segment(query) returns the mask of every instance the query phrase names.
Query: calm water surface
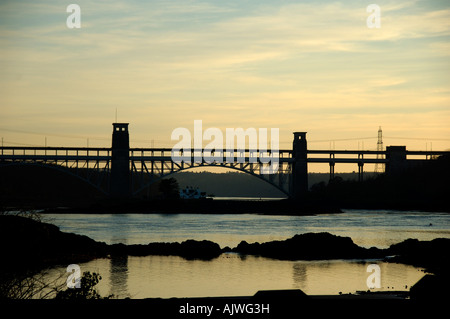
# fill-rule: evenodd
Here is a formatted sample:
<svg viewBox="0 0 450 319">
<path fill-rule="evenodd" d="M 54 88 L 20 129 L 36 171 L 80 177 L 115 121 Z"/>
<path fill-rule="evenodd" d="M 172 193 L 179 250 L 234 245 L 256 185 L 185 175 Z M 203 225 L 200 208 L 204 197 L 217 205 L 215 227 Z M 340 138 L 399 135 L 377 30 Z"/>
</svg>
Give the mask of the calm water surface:
<svg viewBox="0 0 450 319">
<path fill-rule="evenodd" d="M 120 298 L 179 297 L 234 296 L 252 295 L 259 290 L 301 288 L 306 294 L 335 294 L 367 290 L 367 264 L 376 263 L 381 267 L 381 290 L 407 290 L 424 275 L 421 269 L 405 265 L 386 263 L 379 260 L 283 261 L 251 256 L 244 257 L 230 253 L 221 256 L 211 261 L 189 261 L 179 257 L 154 256 L 99 259 L 86 263 L 80 263 L 81 271 L 99 272 L 103 277 L 98 287 L 102 295 L 114 294 Z M 45 220 L 57 225 L 62 231 L 78 233 L 106 243 L 145 244 L 151 242 L 180 242 L 187 239 L 208 240 L 216 242 L 222 247 L 235 247 L 240 241 L 255 242 L 286 239 L 294 235 L 309 232 L 329 232 L 333 234 L 351 237 L 359 246 L 384 248 L 409 238 L 428 240 L 440 237 L 450 238 L 450 215 L 442 213 L 348 210 L 341 214 L 310 216 L 221 215 L 188 214 L 166 215 L 125 214 L 121 215 L 45 215 Z M 65 272 L 65 268 L 54 269 L 50 276 Z"/>
<path fill-rule="evenodd" d="M 312 216 L 274 216 L 247 214 L 222 214 L 218 215 L 196 214 L 110 214 L 76 214 L 72 215 L 52 214 L 44 215 L 46 220 L 60 227 L 62 231 L 86 235 L 98 241 L 102 241 L 107 243 L 144 244 L 151 242 L 170 242 L 183 241 L 188 239 L 209 240 L 216 242 L 222 247 L 235 247 L 242 240 L 249 242 L 261 242 L 273 240 L 283 240 L 298 234 L 310 232 L 329 232 L 336 235 L 351 237 L 356 244 L 365 247 L 375 246 L 381 248 L 385 248 L 409 238 L 417 238 L 421 240 L 428 240 L 439 237 L 445 237 L 450 238 L 450 214 L 438 213 L 383 211 L 346 210 L 344 214 L 332 214 Z"/>
</svg>

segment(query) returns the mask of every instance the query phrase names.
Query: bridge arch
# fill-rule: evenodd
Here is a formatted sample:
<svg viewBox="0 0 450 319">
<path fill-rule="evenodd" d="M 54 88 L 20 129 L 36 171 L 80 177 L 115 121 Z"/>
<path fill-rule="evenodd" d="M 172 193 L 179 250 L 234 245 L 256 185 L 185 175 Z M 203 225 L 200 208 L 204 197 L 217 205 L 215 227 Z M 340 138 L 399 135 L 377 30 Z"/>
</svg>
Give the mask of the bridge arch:
<svg viewBox="0 0 450 319">
<path fill-rule="evenodd" d="M 34 162 L 12 162 L 4 163 L 0 162 L 0 169 L 11 166 L 33 166 L 46 168 L 55 170 L 69 175 L 76 178 L 81 181 L 88 184 L 93 187 L 104 195 L 107 196 L 109 195 L 107 191 L 100 186 L 85 178 L 77 174 L 72 172 L 70 169 L 60 165 L 53 165 L 48 163 Z"/>
<path fill-rule="evenodd" d="M 153 178 L 150 182 L 144 183 L 146 184 L 140 186 L 136 191 L 133 191 L 133 195 L 136 195 L 143 191 L 155 183 L 167 177 L 180 172 L 198 168 L 205 167 L 217 167 L 225 169 L 231 169 L 239 171 L 248 174 L 257 178 L 269 184 L 273 187 L 280 191 L 288 197 L 289 197 L 289 191 L 285 189 L 276 183 L 267 179 L 263 177 L 264 175 L 257 174 L 249 170 L 235 166 L 231 165 L 216 164 L 212 163 L 210 164 L 204 163 L 200 163 L 202 164 L 193 165 L 186 167 L 182 167 L 178 166 L 174 169 L 165 174 L 159 175 L 153 175 L 157 178 Z"/>
</svg>

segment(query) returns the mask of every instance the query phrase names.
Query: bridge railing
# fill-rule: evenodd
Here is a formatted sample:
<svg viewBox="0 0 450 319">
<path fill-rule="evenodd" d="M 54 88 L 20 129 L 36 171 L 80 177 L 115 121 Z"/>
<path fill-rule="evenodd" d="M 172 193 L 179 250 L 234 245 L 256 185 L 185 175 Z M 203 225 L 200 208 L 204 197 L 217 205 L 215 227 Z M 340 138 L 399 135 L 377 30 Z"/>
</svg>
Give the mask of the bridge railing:
<svg viewBox="0 0 450 319">
<path fill-rule="evenodd" d="M 28 147 L 4 146 L 0 148 L 0 155 L 3 160 L 8 159 L 23 160 L 27 159 L 54 160 L 110 160 L 112 153 L 112 148 L 74 147 Z M 307 150 L 307 162 L 329 162 L 331 161 L 351 163 L 361 161 L 369 163 L 385 163 L 387 151 L 357 150 Z M 280 150 L 276 152 L 269 150 L 262 152 L 256 149 L 251 149 L 239 150 L 235 149 L 231 151 L 223 150 L 218 157 L 222 157 L 223 161 L 233 158 L 236 161 L 240 159 L 246 162 L 256 159 L 278 155 L 280 162 L 292 163 L 292 150 Z M 172 148 L 130 148 L 130 159 L 138 161 L 161 160 L 168 161 L 172 159 Z M 450 151 L 405 151 L 406 159 L 429 159 L 446 154 L 450 155 Z M 184 154 L 181 149 L 176 155 L 181 156 L 185 156 L 193 160 L 205 157 L 205 149 L 199 150 L 191 149 L 188 154 Z M 212 155 L 218 155 L 213 152 Z"/>
<path fill-rule="evenodd" d="M 0 161 L 5 162 L 20 162 L 43 163 L 49 163 L 57 165 L 63 165 L 69 167 L 78 167 L 79 164 L 87 168 L 94 167 L 98 168 L 100 162 L 107 164 L 111 159 L 111 149 L 107 148 L 86 148 L 64 147 L 0 147 Z"/>
<path fill-rule="evenodd" d="M 386 151 L 356 150 L 307 150 L 308 156 L 307 161 L 311 163 L 384 163 L 388 162 L 387 156 L 390 152 Z M 406 151 L 404 153 L 407 160 L 428 160 L 444 155 L 450 155 L 450 152 L 446 151 Z"/>
<path fill-rule="evenodd" d="M 51 156 L 71 156 L 75 155 L 84 156 L 110 156 L 111 148 L 89 148 L 67 147 L 24 147 L 4 146 L 0 148 L 1 152 L 0 153 L 3 156 L 42 156 L 46 155 Z"/>
<path fill-rule="evenodd" d="M 136 161 L 171 161 L 174 156 L 180 159 L 185 159 L 185 161 L 195 162 L 199 163 L 203 162 L 206 158 L 210 159 L 211 156 L 219 160 L 223 163 L 228 162 L 260 162 L 260 159 L 265 159 L 277 156 L 282 161 L 289 161 L 291 158 L 292 150 L 281 150 L 274 152 L 267 150 L 262 151 L 255 149 L 238 150 L 238 149 L 231 150 L 213 151 L 209 152 L 204 149 L 199 150 L 197 149 L 192 149 L 186 152 L 182 150 L 174 151 L 169 148 L 157 148 L 153 149 L 133 148 L 130 151 L 130 159 Z"/>
<path fill-rule="evenodd" d="M 287 193 L 291 183 L 291 178 L 294 160 L 292 150 L 262 151 L 256 149 L 234 150 L 224 150 L 218 154 L 219 163 L 207 163 L 204 156 L 211 155 L 204 150 L 191 149 L 186 154 L 181 151 L 174 155 L 171 148 L 130 148 L 129 153 L 131 177 L 133 181 L 133 187 L 139 189 L 156 176 L 162 177 L 180 170 L 202 166 L 217 166 L 236 169 L 255 175 L 269 182 Z M 108 189 L 108 181 L 110 177 L 113 148 L 43 147 L 28 147 L 2 146 L 0 150 L 0 165 L 5 165 L 21 163 L 42 164 L 49 164 L 59 169 L 67 168 L 70 172 L 83 178 L 98 188 Z M 362 178 L 365 164 L 388 164 L 387 151 L 351 150 L 307 150 L 307 163 L 324 163 L 330 165 L 330 176 L 334 176 L 334 165 L 340 163 L 353 163 L 358 165 L 358 172 Z M 405 151 L 401 154 L 407 159 L 420 161 L 427 160 L 443 155 L 450 155 L 448 151 Z M 279 167 L 274 173 L 262 176 L 263 166 L 268 164 L 267 159 L 272 156 L 277 156 Z M 173 162 L 172 155 L 187 156 L 191 163 L 184 165 Z M 134 187 L 134 181 L 139 182 Z"/>
</svg>

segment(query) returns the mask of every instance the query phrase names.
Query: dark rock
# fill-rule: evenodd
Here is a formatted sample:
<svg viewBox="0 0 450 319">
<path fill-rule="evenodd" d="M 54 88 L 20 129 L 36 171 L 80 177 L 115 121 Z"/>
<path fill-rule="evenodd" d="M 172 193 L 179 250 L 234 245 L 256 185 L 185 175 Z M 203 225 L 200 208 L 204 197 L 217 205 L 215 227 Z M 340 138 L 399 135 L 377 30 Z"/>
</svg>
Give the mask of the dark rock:
<svg viewBox="0 0 450 319">
<path fill-rule="evenodd" d="M 122 256 L 130 254 L 129 253 L 129 246 L 126 245 L 122 243 L 119 243 L 115 244 L 109 245 L 108 249 L 108 253 L 112 255 L 118 256 Z"/>
<path fill-rule="evenodd" d="M 447 301 L 450 296 L 450 290 L 448 289 L 450 282 L 450 276 L 446 275 L 432 275 L 428 274 L 418 281 L 415 285 L 410 288 L 410 298 L 414 300 L 433 300 L 433 301 L 446 299 Z"/>
<path fill-rule="evenodd" d="M 309 260 L 332 259 L 370 258 L 378 258 L 384 255 L 382 250 L 376 248 L 366 249 L 358 246 L 348 237 L 343 237 L 334 235 L 327 233 L 305 233 L 307 234 L 296 235 L 289 239 L 282 241 L 273 241 L 260 244 L 260 243 L 249 244 L 243 240 L 233 251 L 244 254 L 258 255 L 272 258 L 290 260 Z"/>
<path fill-rule="evenodd" d="M 202 241 L 188 240 L 181 243 L 181 247 L 180 256 L 184 257 L 188 259 L 211 259 L 219 256 L 222 252 L 218 244 L 210 241 L 204 240 Z"/>
<path fill-rule="evenodd" d="M 93 240 L 86 236 L 61 232 L 57 226 L 18 216 L 0 215 L 0 248 L 3 256 L 7 258 L 7 262 L 2 262 L 0 266 L 2 270 L 7 268 L 16 270 L 21 269 L 30 269 L 36 266 L 50 265 L 57 263 L 70 264 L 68 263 L 87 261 L 100 256 L 106 256 L 106 252 L 107 244 Z"/>
<path fill-rule="evenodd" d="M 204 240 L 202 241 L 188 240 L 181 243 L 150 243 L 147 245 L 134 245 L 114 244 L 109 247 L 110 255 L 121 255 L 144 256 L 152 255 L 175 256 L 180 256 L 189 259 L 198 259 L 209 260 L 218 257 L 222 252 L 222 251 L 219 245 L 213 242 Z"/>
<path fill-rule="evenodd" d="M 153 255 L 180 256 L 187 259 L 195 259 L 210 260 L 219 256 L 224 252 L 236 252 L 242 255 L 257 255 L 271 258 L 287 260 L 313 260 L 367 258 L 381 258 L 394 255 L 389 261 L 409 264 L 419 267 L 425 267 L 430 272 L 437 274 L 445 274 L 445 267 L 450 263 L 450 239 L 441 238 L 430 241 L 420 241 L 413 239 L 409 239 L 385 249 L 379 249 L 375 247 L 368 249 L 360 247 L 354 243 L 351 238 L 338 236 L 327 233 L 308 233 L 294 236 L 283 241 L 274 241 L 262 243 L 248 243 L 243 241 L 236 247 L 232 249 L 228 247 L 221 249 L 217 243 L 205 240 L 201 241 L 187 240 L 181 243 L 150 243 L 146 245 L 105 244 L 81 235 L 61 232 L 57 226 L 18 216 L 0 215 L 0 251 L 5 262 L 0 263 L 0 271 L 9 270 L 19 271 L 23 268 L 27 270 L 48 265 L 78 263 L 101 257 L 111 256 L 144 256 Z"/>
<path fill-rule="evenodd" d="M 416 239 L 409 239 L 397 244 L 391 245 L 387 251 L 388 255 L 396 255 L 389 261 L 413 265 L 419 267 L 424 267 L 429 272 L 437 274 L 445 274 L 447 266 L 450 262 L 450 239 L 446 238 L 438 238 L 430 241 L 420 241 Z"/>
<path fill-rule="evenodd" d="M 225 253 L 232 252 L 232 250 L 229 246 L 225 246 L 227 247 L 222 248 L 222 253 Z"/>
</svg>

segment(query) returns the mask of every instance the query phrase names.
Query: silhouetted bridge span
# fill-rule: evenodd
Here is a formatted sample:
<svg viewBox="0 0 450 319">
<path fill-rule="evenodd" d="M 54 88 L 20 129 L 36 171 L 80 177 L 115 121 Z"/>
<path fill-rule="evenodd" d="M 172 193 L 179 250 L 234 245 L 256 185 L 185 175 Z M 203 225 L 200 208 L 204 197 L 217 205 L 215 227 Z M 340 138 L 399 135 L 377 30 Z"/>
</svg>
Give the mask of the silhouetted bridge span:
<svg viewBox="0 0 450 319">
<path fill-rule="evenodd" d="M 221 151 L 219 156 L 222 160 L 210 163 L 204 160 L 198 161 L 199 153 L 203 156 L 204 150 L 193 149 L 187 154 L 181 154 L 190 159 L 190 163 L 183 162 L 179 163 L 172 161 L 172 148 L 129 148 L 128 123 L 114 123 L 112 148 L 76 147 L 22 147 L 4 146 L 0 148 L 0 167 L 12 165 L 42 165 L 68 173 L 87 182 L 104 193 L 116 197 L 145 195 L 151 184 L 167 176 L 180 171 L 193 168 L 211 166 L 238 170 L 255 176 L 271 184 L 290 197 L 301 198 L 308 188 L 308 163 L 324 163 L 330 166 L 330 178 L 334 178 L 334 169 L 336 164 L 344 163 L 357 165 L 359 180 L 363 180 L 364 164 L 385 164 L 386 172 L 393 174 L 441 155 L 450 155 L 448 151 L 408 151 L 405 146 L 388 146 L 385 151 L 351 150 L 307 150 L 306 132 L 295 132 L 292 150 L 264 151 L 265 155 L 275 156 L 278 160 L 278 170 L 270 174 L 262 174 L 263 168 L 267 163 L 261 160 L 263 153 L 256 149 Z"/>
</svg>

